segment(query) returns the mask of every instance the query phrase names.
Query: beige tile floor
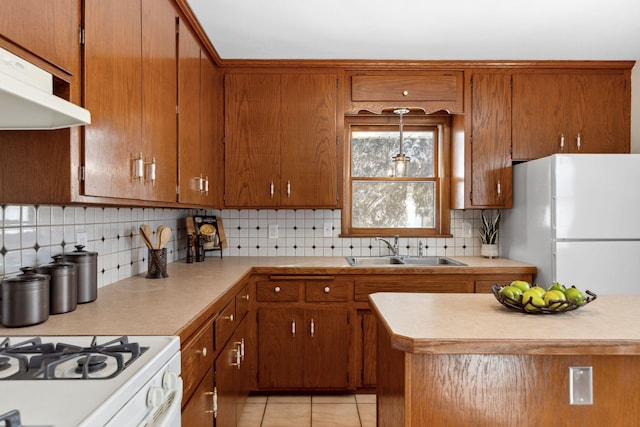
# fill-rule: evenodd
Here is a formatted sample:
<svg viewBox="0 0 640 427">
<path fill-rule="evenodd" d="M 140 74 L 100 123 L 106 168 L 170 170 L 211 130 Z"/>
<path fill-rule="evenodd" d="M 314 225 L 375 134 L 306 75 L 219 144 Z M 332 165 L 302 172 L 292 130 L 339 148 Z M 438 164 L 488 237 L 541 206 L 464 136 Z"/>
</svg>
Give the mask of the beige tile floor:
<svg viewBox="0 0 640 427">
<path fill-rule="evenodd" d="M 376 427 L 376 396 L 372 394 L 358 394 L 356 395 L 266 396 L 250 396 L 246 404 L 239 425 L 245 427 Z"/>
</svg>

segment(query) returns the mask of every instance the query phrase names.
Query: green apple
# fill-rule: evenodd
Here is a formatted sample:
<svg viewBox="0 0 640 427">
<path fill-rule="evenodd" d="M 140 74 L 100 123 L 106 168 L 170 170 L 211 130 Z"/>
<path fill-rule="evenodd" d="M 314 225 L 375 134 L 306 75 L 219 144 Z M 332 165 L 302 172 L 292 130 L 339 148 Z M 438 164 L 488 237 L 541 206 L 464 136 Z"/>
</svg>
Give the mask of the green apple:
<svg viewBox="0 0 640 427">
<path fill-rule="evenodd" d="M 574 304 L 579 306 L 584 304 L 586 299 L 583 293 L 578 289 L 573 286 L 570 288 L 568 288 L 565 292 L 566 299 Z"/>
</svg>

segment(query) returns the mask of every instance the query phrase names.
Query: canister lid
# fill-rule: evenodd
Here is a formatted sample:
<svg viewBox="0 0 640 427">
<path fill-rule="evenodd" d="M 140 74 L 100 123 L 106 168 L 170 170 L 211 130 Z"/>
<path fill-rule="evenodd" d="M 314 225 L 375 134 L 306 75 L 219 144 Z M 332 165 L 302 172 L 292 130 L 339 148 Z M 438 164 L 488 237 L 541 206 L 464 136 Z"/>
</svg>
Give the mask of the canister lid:
<svg viewBox="0 0 640 427">
<path fill-rule="evenodd" d="M 22 274 L 15 276 L 3 279 L 2 283 L 10 285 L 21 284 L 28 284 L 36 282 L 47 281 L 51 278 L 48 274 L 38 274 L 34 267 L 23 267 L 19 269 L 22 271 Z"/>
<path fill-rule="evenodd" d="M 85 245 L 75 245 L 76 250 L 72 252 L 66 253 L 64 254 L 63 259 L 67 260 L 74 259 L 79 258 L 77 259 L 89 257 L 94 258 L 92 257 L 97 257 L 98 253 L 96 252 L 86 251 L 83 249 Z"/>
<path fill-rule="evenodd" d="M 53 261 L 52 263 L 39 266 L 36 270 L 38 273 L 55 274 L 67 274 L 76 271 L 77 267 L 76 263 L 70 262 L 65 262 L 62 255 L 56 255 L 52 257 Z"/>
</svg>

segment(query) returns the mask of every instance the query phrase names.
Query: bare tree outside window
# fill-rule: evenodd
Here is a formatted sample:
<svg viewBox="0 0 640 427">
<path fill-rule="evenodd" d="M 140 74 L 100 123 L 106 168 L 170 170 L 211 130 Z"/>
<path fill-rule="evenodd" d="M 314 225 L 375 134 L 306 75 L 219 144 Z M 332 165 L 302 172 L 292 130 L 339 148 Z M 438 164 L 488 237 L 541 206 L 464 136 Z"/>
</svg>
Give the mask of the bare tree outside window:
<svg viewBox="0 0 640 427">
<path fill-rule="evenodd" d="M 411 158 L 403 177 L 394 177 L 392 157 L 399 153 L 399 134 L 398 127 L 387 123 L 378 125 L 368 123 L 361 125 L 354 124 L 350 126 L 349 139 L 349 187 L 347 191 L 350 217 L 347 234 L 366 235 L 369 229 L 371 235 L 379 235 L 382 231 L 397 234 L 436 235 L 440 233 L 438 227 L 440 215 L 440 186 L 442 170 L 440 159 L 443 133 L 441 127 L 434 125 L 404 125 L 403 153 Z"/>
</svg>

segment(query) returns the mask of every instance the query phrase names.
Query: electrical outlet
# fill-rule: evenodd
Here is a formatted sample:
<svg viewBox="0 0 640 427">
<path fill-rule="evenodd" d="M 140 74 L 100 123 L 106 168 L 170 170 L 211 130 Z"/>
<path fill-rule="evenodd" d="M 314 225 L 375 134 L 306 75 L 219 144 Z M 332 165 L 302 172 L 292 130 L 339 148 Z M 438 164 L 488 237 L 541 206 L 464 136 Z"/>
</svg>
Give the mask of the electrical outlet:
<svg viewBox="0 0 640 427">
<path fill-rule="evenodd" d="M 471 223 L 467 222 L 463 222 L 462 225 L 462 227 L 463 237 L 468 238 L 474 237 L 472 235 L 472 230 Z"/>
<path fill-rule="evenodd" d="M 271 239 L 277 239 L 278 237 L 278 224 L 271 224 L 269 225 L 268 238 Z"/>
<path fill-rule="evenodd" d="M 324 223 L 323 228 L 323 236 L 326 237 L 332 237 L 333 227 L 332 223 Z"/>
<path fill-rule="evenodd" d="M 80 245 L 84 246 L 86 247 L 88 243 L 88 239 L 87 234 L 86 232 L 77 232 L 76 236 L 77 244 Z"/>
</svg>

